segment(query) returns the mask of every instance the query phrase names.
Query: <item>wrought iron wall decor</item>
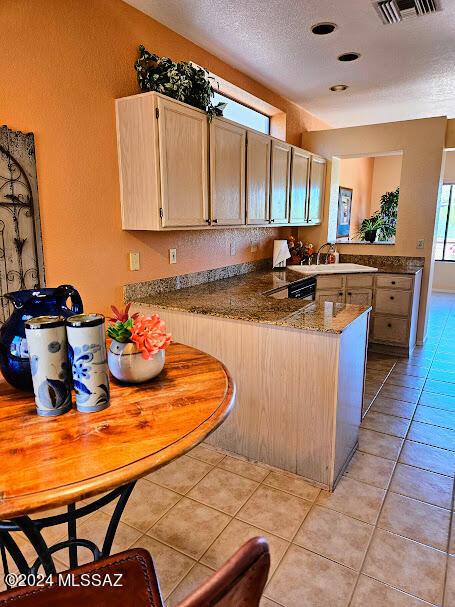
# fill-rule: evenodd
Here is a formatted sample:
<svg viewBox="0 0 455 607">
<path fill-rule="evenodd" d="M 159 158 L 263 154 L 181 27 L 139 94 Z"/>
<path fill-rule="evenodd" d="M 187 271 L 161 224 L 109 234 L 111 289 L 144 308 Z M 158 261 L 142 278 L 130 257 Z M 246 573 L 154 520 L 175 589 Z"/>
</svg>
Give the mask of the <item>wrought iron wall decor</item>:
<svg viewBox="0 0 455 607">
<path fill-rule="evenodd" d="M 37 182 L 34 137 L 33 133 L 25 133 L 11 130 L 5 126 L 0 126 L 0 323 L 4 322 L 11 314 L 11 304 L 3 297 L 4 293 L 25 289 L 31 289 L 45 286 L 45 282 Z"/>
</svg>

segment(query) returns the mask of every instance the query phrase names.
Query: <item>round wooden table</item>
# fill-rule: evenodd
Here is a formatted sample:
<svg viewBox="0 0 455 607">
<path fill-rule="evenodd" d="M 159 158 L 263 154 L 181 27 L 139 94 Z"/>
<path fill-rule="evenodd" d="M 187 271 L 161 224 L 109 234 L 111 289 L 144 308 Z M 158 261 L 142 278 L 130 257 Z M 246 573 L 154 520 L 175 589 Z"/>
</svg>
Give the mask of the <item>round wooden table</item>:
<svg viewBox="0 0 455 607">
<path fill-rule="evenodd" d="M 137 385 L 122 385 L 111 377 L 110 407 L 97 413 L 79 413 L 75 408 L 62 416 L 50 418 L 37 416 L 33 396 L 21 393 L 4 382 L 0 382 L 0 548 L 4 569 L 7 573 L 6 552 L 10 554 L 21 573 L 34 574 L 42 564 L 46 574 L 56 573 L 52 555 L 63 548 L 69 548 L 70 567 L 77 566 L 77 546 L 83 546 L 92 551 L 94 559 L 109 555 L 120 517 L 137 479 L 162 466 L 193 448 L 225 420 L 234 403 L 235 387 L 227 370 L 218 360 L 194 348 L 174 343 L 167 349 L 165 369 L 158 377 L 148 383 Z M 98 509 L 119 497 L 101 549 L 90 540 L 77 537 L 76 520 Z M 68 539 L 51 546 L 47 545 L 41 533 L 42 528 L 63 523 L 68 524 Z M 32 565 L 27 562 L 14 539 L 14 531 L 23 530 L 36 551 L 37 557 Z M 30 514 L 57 507 L 68 504 L 68 511 L 59 515 L 30 519 Z M 76 502 L 104 492 L 110 492 L 86 505 L 76 506 Z"/>
</svg>

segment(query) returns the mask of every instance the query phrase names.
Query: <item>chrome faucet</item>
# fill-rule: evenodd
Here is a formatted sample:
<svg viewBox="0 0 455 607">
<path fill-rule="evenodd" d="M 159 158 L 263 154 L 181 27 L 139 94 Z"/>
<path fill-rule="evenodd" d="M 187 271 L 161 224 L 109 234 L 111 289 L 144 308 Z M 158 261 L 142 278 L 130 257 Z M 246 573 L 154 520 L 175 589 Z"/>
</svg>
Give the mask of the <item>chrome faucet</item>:
<svg viewBox="0 0 455 607">
<path fill-rule="evenodd" d="M 316 265 L 320 265 L 320 258 L 321 252 L 324 247 L 329 246 L 329 250 L 326 257 L 325 264 L 329 263 L 328 262 L 328 255 L 330 251 L 330 250 L 334 245 L 334 243 L 332 242 L 327 242 L 322 245 L 319 248 L 317 252 L 317 254 Z"/>
</svg>

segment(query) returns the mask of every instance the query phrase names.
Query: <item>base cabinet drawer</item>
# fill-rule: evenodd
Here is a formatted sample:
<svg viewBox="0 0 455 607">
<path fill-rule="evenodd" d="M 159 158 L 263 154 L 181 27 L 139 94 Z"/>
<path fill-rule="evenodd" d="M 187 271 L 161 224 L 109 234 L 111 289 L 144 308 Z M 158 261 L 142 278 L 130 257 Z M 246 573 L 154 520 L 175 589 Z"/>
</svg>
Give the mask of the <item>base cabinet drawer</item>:
<svg viewBox="0 0 455 607">
<path fill-rule="evenodd" d="M 373 293 L 372 289 L 364 288 L 349 288 L 349 285 L 346 292 L 346 303 L 360 305 L 364 306 L 368 306 L 372 305 Z"/>
<path fill-rule="evenodd" d="M 318 303 L 328 302 L 337 303 L 344 303 L 345 297 L 344 290 L 338 289 L 340 290 L 321 290 L 317 289 L 315 297 L 315 301 Z"/>
<path fill-rule="evenodd" d="M 339 275 L 333 276 L 328 276 L 324 275 L 320 276 L 317 276 L 317 289 L 326 290 L 343 290 L 345 283 L 345 275 Z"/>
<path fill-rule="evenodd" d="M 376 286 L 380 288 L 412 289 L 413 283 L 413 278 L 410 276 L 397 275 L 389 274 L 380 274 L 376 276 Z"/>
<path fill-rule="evenodd" d="M 407 316 L 410 314 L 412 295 L 412 291 L 403 291 L 392 289 L 381 289 L 376 289 L 375 306 L 375 312 L 379 313 L 403 316 Z"/>
<path fill-rule="evenodd" d="M 368 288 L 373 289 L 373 274 L 353 274 L 346 276 L 346 286 L 354 288 Z"/>
<path fill-rule="evenodd" d="M 398 318 L 390 316 L 373 315 L 372 326 L 371 340 L 374 341 L 397 344 L 406 346 L 408 342 L 409 319 L 405 318 Z"/>
</svg>

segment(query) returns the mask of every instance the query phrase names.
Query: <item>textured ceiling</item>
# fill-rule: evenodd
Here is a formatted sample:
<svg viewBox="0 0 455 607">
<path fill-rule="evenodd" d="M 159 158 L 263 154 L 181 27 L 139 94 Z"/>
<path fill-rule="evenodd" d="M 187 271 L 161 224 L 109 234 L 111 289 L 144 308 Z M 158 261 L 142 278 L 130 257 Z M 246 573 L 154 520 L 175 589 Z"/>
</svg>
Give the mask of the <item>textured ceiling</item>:
<svg viewBox="0 0 455 607">
<path fill-rule="evenodd" d="M 445 115 L 455 118 L 455 0 L 441 0 L 444 10 L 439 13 L 386 26 L 382 24 L 370 0 L 126 0 L 131 4 L 269 87 L 302 106 L 317 116 L 338 127 Z M 338 24 L 338 30 L 327 36 L 315 36 L 310 31 L 311 24 L 328 20 Z M 352 63 L 339 63 L 336 56 L 349 50 L 361 53 L 361 59 Z M 338 83 L 349 84 L 349 90 L 342 93 L 329 92 L 329 87 Z"/>
</svg>

